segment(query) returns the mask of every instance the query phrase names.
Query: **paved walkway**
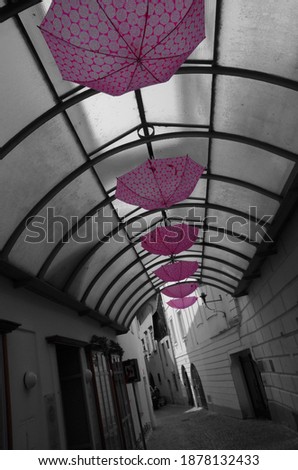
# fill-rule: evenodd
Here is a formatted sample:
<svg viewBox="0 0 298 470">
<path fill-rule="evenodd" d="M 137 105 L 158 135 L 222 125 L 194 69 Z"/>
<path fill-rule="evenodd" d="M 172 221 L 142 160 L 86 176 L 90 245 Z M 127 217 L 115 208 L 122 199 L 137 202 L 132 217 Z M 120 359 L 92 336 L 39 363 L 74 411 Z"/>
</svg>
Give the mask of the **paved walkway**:
<svg viewBox="0 0 298 470">
<path fill-rule="evenodd" d="M 268 450 L 298 450 L 298 433 L 284 426 L 276 424 L 271 421 L 255 420 L 242 420 L 225 416 L 202 409 L 192 408 L 186 408 L 181 406 L 167 405 L 155 412 L 157 425 L 147 443 L 148 450 L 222 450 L 253 450 L 257 449 Z"/>
</svg>

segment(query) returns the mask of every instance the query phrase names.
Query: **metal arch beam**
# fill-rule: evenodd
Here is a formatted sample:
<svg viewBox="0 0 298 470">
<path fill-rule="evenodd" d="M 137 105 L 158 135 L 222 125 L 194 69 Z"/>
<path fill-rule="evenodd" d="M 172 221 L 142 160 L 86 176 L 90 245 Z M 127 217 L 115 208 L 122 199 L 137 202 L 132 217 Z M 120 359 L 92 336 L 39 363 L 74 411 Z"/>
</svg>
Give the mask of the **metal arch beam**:
<svg viewBox="0 0 298 470">
<path fill-rule="evenodd" d="M 229 263 L 224 260 L 222 260 L 218 258 L 207 256 L 205 256 L 205 259 L 214 261 L 219 262 L 239 271 L 243 274 L 245 270 L 231 263 Z M 125 273 L 128 270 L 138 263 L 138 260 L 134 260 L 134 261 L 118 274 L 113 280 L 113 285 L 118 282 L 118 281 Z M 106 295 L 107 295 L 111 288 L 111 284 L 110 283 L 100 297 L 95 307 L 95 310 L 98 310 Z M 142 258 L 143 259 L 151 255 L 150 253 L 146 253 Z M 86 300 L 87 296 L 83 298 L 82 298 L 81 302 L 84 302 Z M 200 257 L 197 255 L 189 255 L 189 257 Z M 240 279 L 235 278 L 236 279 L 239 283 Z M 213 269 L 208 267 L 205 269 Z M 100 276 L 96 279 L 98 280 Z M 157 255 L 156 259 L 159 256 Z M 219 272 L 221 271 L 216 270 Z"/>
<path fill-rule="evenodd" d="M 148 211 L 142 215 L 136 216 L 129 220 L 120 224 L 101 240 L 89 250 L 89 251 L 80 261 L 76 266 L 66 282 L 63 289 L 66 292 L 75 278 L 85 264 L 96 252 L 103 244 L 109 240 L 120 231 L 125 228 L 129 225 L 138 220 L 143 219 L 147 216 L 159 212 L 160 209 Z M 205 207 L 224 212 L 227 212 L 242 217 L 247 220 L 247 215 L 240 211 L 233 210 L 227 207 L 214 204 L 198 203 L 196 204 L 192 204 L 191 207 Z M 180 204 L 172 206 L 173 209 L 177 208 L 190 207 L 189 203 Z M 251 217 L 252 220 L 256 223 L 258 223 L 258 219 Z"/>
<path fill-rule="evenodd" d="M 126 290 L 127 286 L 125 285 L 115 296 L 108 309 L 105 315 L 109 317 L 111 313 L 114 306 Z M 204 268 L 204 269 L 213 271 L 223 275 L 227 277 L 229 277 L 237 282 L 241 281 L 240 280 L 231 275 L 224 273 L 221 272 L 221 271 L 214 268 Z M 143 269 L 132 278 L 130 280 L 130 284 L 131 284 L 137 280 L 140 275 L 147 272 L 147 270 Z M 175 257 L 175 260 L 183 259 L 188 258 L 198 258 L 198 256 L 196 255 L 189 255 L 187 256 L 179 256 Z M 151 269 L 164 263 L 164 260 L 159 260 L 151 265 L 150 268 Z M 120 314 L 124 307 L 124 304 L 120 309 L 114 320 L 115 321 L 117 321 Z M 98 307 L 98 303 L 95 308 L 96 310 Z M 221 282 L 225 284 L 224 280 L 219 282 Z M 227 286 L 232 287 L 229 283 Z M 144 284 L 143 284 L 139 287 L 143 287 Z M 113 283 L 114 285 L 114 280 Z"/>
<path fill-rule="evenodd" d="M 97 212 L 96 207 L 83 216 L 78 223 L 74 225 L 68 233 L 64 235 L 52 251 L 42 266 L 37 276 L 43 278 L 49 268 L 55 257 L 63 246 L 63 244 L 69 240 L 86 221 L 90 217 L 91 217 Z M 237 179 L 219 175 L 214 175 L 210 174 L 208 175 L 202 175 L 200 179 L 206 179 L 223 182 L 229 184 L 245 188 L 263 195 L 276 201 L 281 202 L 283 198 L 279 195 L 271 192 L 260 187 Z M 116 197 L 112 196 L 107 201 L 106 199 L 106 204 L 113 201 Z M 100 210 L 99 204 L 97 209 Z M 176 218 L 170 218 L 174 220 Z"/>
<path fill-rule="evenodd" d="M 264 82 L 270 84 L 290 89 L 294 91 L 298 91 L 298 82 L 290 79 L 285 78 L 280 76 L 259 71 L 240 68 L 234 67 L 215 65 L 208 66 L 196 65 L 192 62 L 192 64 L 186 62 L 185 64 L 180 67 L 176 74 L 180 75 L 189 74 L 195 74 L 231 76 L 236 77 L 258 81 Z"/>
<path fill-rule="evenodd" d="M 269 198 L 277 201 L 280 202 L 283 200 L 282 196 L 255 185 L 238 179 L 225 176 L 212 174 L 211 173 L 209 174 L 203 175 L 202 174 L 201 179 L 206 179 L 214 181 L 217 181 L 237 186 L 256 192 Z"/>
<path fill-rule="evenodd" d="M 196 131 L 191 131 L 187 132 L 182 132 L 161 134 L 142 138 L 142 140 L 137 140 L 107 151 L 91 160 L 84 163 L 73 171 L 68 175 L 45 195 L 27 214 L 18 225 L 10 237 L 3 249 L 3 256 L 7 257 L 15 243 L 28 224 L 28 220 L 32 220 L 43 208 L 47 203 L 69 184 L 86 171 L 107 158 L 114 155 L 130 149 L 144 145 L 148 142 L 154 142 L 162 140 L 170 140 L 176 138 L 213 138 L 223 140 L 234 141 L 259 148 L 296 162 L 298 162 L 298 155 L 270 144 L 250 138 L 234 134 L 211 131 L 200 132 Z"/>
<path fill-rule="evenodd" d="M 211 74 L 227 76 L 233 76 L 242 78 L 246 78 L 273 84 L 278 86 L 288 88 L 297 91 L 298 89 L 298 84 L 296 81 L 266 73 L 233 67 L 225 67 L 214 65 L 210 67 L 203 66 L 193 66 L 187 65 L 182 67 L 175 73 L 180 74 Z M 74 96 L 72 96 L 65 102 L 61 102 L 44 113 L 33 121 L 14 136 L 10 140 L 6 142 L 0 150 L 0 159 L 2 159 L 20 143 L 27 137 L 45 123 L 62 112 L 74 105 L 100 92 L 89 89 Z"/>
</svg>

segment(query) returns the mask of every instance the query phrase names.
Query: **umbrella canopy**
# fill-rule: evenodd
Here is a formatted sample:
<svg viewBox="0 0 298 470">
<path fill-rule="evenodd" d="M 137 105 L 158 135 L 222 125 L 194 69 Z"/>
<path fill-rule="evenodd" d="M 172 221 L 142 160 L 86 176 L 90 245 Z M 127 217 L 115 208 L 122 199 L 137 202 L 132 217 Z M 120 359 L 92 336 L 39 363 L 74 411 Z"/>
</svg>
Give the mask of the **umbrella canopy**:
<svg viewBox="0 0 298 470">
<path fill-rule="evenodd" d="M 139 206 L 148 210 L 167 208 L 188 198 L 193 191 L 197 183 L 205 168 L 191 159 L 188 155 L 185 156 L 152 160 L 148 160 L 133 170 L 117 178 L 116 198 L 133 205 Z"/>
<path fill-rule="evenodd" d="M 164 226 L 158 227 L 142 238 L 141 245 L 147 251 L 151 253 L 169 256 L 175 255 L 187 250 L 194 244 L 198 236 L 199 230 L 197 227 L 183 223 L 172 226 L 162 227 Z"/>
<path fill-rule="evenodd" d="M 193 296 L 192 297 L 188 297 L 176 299 L 173 299 L 167 302 L 168 305 L 174 308 L 179 309 L 184 309 L 189 307 L 194 304 L 197 300 L 197 297 Z"/>
<path fill-rule="evenodd" d="M 155 275 L 166 282 L 175 281 L 179 281 L 185 279 L 194 274 L 197 269 L 198 269 L 199 263 L 195 261 L 177 261 L 179 262 L 170 263 L 162 266 L 153 272 Z"/>
<path fill-rule="evenodd" d="M 187 296 L 196 290 L 199 286 L 197 282 L 193 282 L 191 283 L 182 283 L 176 284 L 165 288 L 160 292 L 163 294 L 169 297 L 178 298 L 182 298 Z"/>
<path fill-rule="evenodd" d="M 204 0 L 132 0 L 128 1 L 120 0 L 99 1 L 93 0 L 53 0 L 50 9 L 41 24 L 40 28 L 64 79 L 116 96 L 134 90 L 150 85 L 168 81 L 190 54 L 205 37 L 204 14 Z"/>
</svg>

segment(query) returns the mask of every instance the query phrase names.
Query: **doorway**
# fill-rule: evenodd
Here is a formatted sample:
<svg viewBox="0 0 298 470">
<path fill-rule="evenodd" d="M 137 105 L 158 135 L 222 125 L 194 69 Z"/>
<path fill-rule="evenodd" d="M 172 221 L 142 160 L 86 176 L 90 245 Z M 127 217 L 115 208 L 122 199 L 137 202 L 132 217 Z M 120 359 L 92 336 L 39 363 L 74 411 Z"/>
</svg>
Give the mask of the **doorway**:
<svg viewBox="0 0 298 470">
<path fill-rule="evenodd" d="M 208 408 L 207 402 L 202 383 L 198 372 L 194 364 L 191 364 L 191 378 L 193 387 L 195 394 L 196 399 L 198 407 L 204 407 L 205 409 L 209 409 Z"/>
<path fill-rule="evenodd" d="M 90 431 L 86 401 L 84 390 L 83 378 L 81 364 L 80 352 L 79 348 L 75 347 L 60 345 L 56 345 L 58 367 L 62 400 L 67 444 L 67 449 L 83 449 L 85 450 L 92 449 L 91 430 Z"/>
<path fill-rule="evenodd" d="M 195 404 L 192 391 L 191 388 L 190 382 L 186 371 L 184 366 L 183 365 L 181 369 L 182 373 L 182 376 L 184 385 L 186 389 L 188 401 L 188 404 L 191 406 L 195 406 Z"/>
<path fill-rule="evenodd" d="M 262 379 L 257 363 L 253 359 L 250 350 L 245 350 L 232 355 L 231 356 L 231 369 L 242 413 L 244 418 L 248 418 L 271 419 L 265 388 Z"/>
</svg>

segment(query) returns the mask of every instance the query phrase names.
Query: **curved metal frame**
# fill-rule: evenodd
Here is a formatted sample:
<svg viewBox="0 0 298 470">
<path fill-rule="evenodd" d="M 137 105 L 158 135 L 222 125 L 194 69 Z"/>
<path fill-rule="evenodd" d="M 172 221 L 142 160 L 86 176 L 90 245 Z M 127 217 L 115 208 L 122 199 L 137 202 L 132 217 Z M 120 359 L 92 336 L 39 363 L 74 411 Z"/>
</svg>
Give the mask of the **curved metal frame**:
<svg viewBox="0 0 298 470">
<path fill-rule="evenodd" d="M 226 67 L 215 65 L 210 66 L 212 67 L 188 66 L 182 66 L 176 74 L 207 74 L 229 76 L 233 76 L 241 78 L 245 78 L 272 84 L 282 87 L 298 91 L 298 83 L 292 80 L 271 74 L 232 67 Z M 67 101 L 59 103 L 48 110 L 25 127 L 2 146 L 0 150 L 0 159 L 2 159 L 20 143 L 33 132 L 48 121 L 62 112 L 92 96 L 100 92 L 89 89 L 67 99 Z"/>
<path fill-rule="evenodd" d="M 89 250 L 89 251 L 77 264 L 72 273 L 68 278 L 64 285 L 63 290 L 67 291 L 75 278 L 79 273 L 88 260 L 103 246 L 103 244 L 109 240 L 120 231 L 136 221 L 143 219 L 152 214 L 160 212 L 160 208 L 155 210 L 148 211 L 141 215 L 136 216 L 120 224 L 116 227 L 107 235 Z M 176 208 L 195 207 L 200 207 L 213 209 L 222 212 L 230 213 L 244 218 L 244 219 L 248 220 L 248 215 L 240 211 L 234 210 L 228 207 L 222 206 L 215 204 L 203 203 L 197 204 L 193 204 L 183 203 L 181 204 L 172 206 L 171 210 Z M 250 219 L 257 224 L 259 221 L 253 217 Z"/>
<path fill-rule="evenodd" d="M 44 278 L 47 271 L 50 267 L 56 256 L 62 248 L 65 243 L 77 232 L 80 227 L 84 225 L 84 224 L 88 218 L 94 216 L 102 207 L 115 200 L 115 196 L 112 196 L 104 201 L 103 201 L 92 209 L 87 213 L 65 234 L 63 236 L 49 255 L 43 264 L 39 271 L 37 277 Z M 243 187 L 247 189 L 258 193 L 263 195 L 267 197 L 281 202 L 282 198 L 280 195 L 273 193 L 255 185 L 250 184 L 240 180 L 228 177 L 217 175 L 208 174 L 210 175 L 203 175 L 200 179 L 206 179 L 228 183 L 232 184 L 236 186 Z M 139 210 L 137 208 L 135 211 Z"/>
<path fill-rule="evenodd" d="M 87 287 L 81 300 L 85 301 L 94 286 L 99 279 L 109 267 L 132 247 L 127 246 L 112 258 L 106 264 L 95 276 L 90 283 L 88 287 Z M 215 227 L 210 226 L 206 226 L 207 230 L 216 231 L 214 232 L 226 234 L 230 236 L 234 236 L 230 231 Z M 149 229 L 152 229 L 153 226 L 159 223 L 163 219 L 161 219 L 139 233 L 138 237 L 143 233 Z M 249 241 L 245 239 L 242 241 L 252 244 L 254 247 L 256 244 Z M 134 242 L 131 242 L 136 244 L 141 243 L 139 239 Z M 185 219 L 188 222 L 193 220 Z M 136 263 L 140 260 L 136 260 L 135 263 Z M 172 217 L 169 219 L 174 220 Z"/>
<path fill-rule="evenodd" d="M 120 298 L 126 290 L 127 286 L 126 285 L 119 290 L 113 299 L 113 300 L 110 304 L 105 316 L 109 317 L 115 305 Z M 240 279 L 239 279 L 229 274 L 221 272 L 222 271 L 212 268 L 204 267 L 204 270 L 209 270 L 213 272 L 216 272 L 230 278 L 238 283 Z M 177 260 L 181 259 L 190 258 L 197 258 L 197 255 L 190 255 L 186 256 L 177 256 L 176 258 Z M 150 269 L 154 268 L 161 265 L 165 261 L 159 260 L 150 266 Z M 134 277 L 130 279 L 130 285 L 135 282 L 142 273 L 141 271 L 134 276 Z M 118 313 L 113 321 L 117 321 L 125 305 L 124 303 L 119 309 L 119 315 Z M 217 281 L 221 282 L 229 287 L 233 287 L 231 285 L 219 279 Z M 98 303 L 95 308 L 96 310 L 98 307 Z M 142 288 L 144 284 L 138 287 Z M 134 293 L 132 296 L 137 294 L 136 293 Z M 147 284 L 150 281 L 146 281 Z M 146 272 L 146 270 L 143 271 Z"/>
<path fill-rule="evenodd" d="M 137 299 L 137 300 L 133 305 L 122 321 L 121 323 L 127 327 L 128 329 L 130 325 L 135 316 L 135 309 L 138 304 L 142 298 L 146 296 L 147 294 L 152 292 L 152 289 L 148 289 L 145 293 L 143 293 L 141 298 Z M 210 285 L 231 295 L 232 295 L 232 292 L 226 289 L 214 284 L 213 283 L 208 281 L 208 282 L 203 284 Z M 132 318 L 130 322 L 126 325 L 127 320 L 130 316 L 131 314 Z M 147 299 L 141 304 L 140 308 L 146 303 Z M 207 276 L 204 277 L 207 279 Z M 211 280 L 214 278 L 210 278 Z"/>
<path fill-rule="evenodd" d="M 148 150 L 154 141 L 183 137 L 187 138 L 191 137 L 226 140 L 238 142 L 259 148 L 298 163 L 298 156 L 292 152 L 258 140 L 234 134 L 214 131 L 211 117 L 210 122 L 210 130 L 205 131 L 179 132 L 142 137 L 139 141 L 133 141 L 102 153 L 92 160 L 85 163 L 68 175 L 41 199 L 29 212 L 12 233 L 1 254 L 6 259 L 28 223 L 28 218 L 34 218 L 47 203 L 65 187 L 86 171 L 90 169 L 105 159 L 126 150 L 145 144 Z M 213 74 L 211 115 L 213 117 L 215 78 L 219 75 L 237 77 L 250 80 L 255 80 L 298 91 L 298 83 L 292 80 L 261 72 L 231 67 L 224 67 L 217 65 L 218 34 L 215 34 L 214 51 L 214 62 L 211 66 L 191 65 L 187 62 L 178 70 L 177 74 Z M 5 144 L 0 150 L 0 158 L 4 158 L 8 153 L 33 132 L 41 126 L 56 116 L 82 101 L 98 93 L 93 90 L 86 90 L 77 95 L 77 88 L 63 97 L 57 97 L 58 103 L 26 126 Z M 37 276 L 43 277 L 63 245 L 64 240 L 68 239 L 85 223 L 81 220 L 66 234 L 62 238 L 47 258 Z M 208 209 L 220 210 L 238 215 L 245 216 L 241 211 L 229 210 L 224 206 L 208 203 L 208 192 L 205 204 L 189 204 L 188 207 L 205 207 L 205 216 Z M 94 155 L 138 129 L 139 125 L 93 151 L 89 156 Z M 283 198 L 259 187 L 258 193 L 281 202 Z M 250 261 L 249 257 L 224 247 L 216 246 L 207 243 L 203 245 L 225 250 Z M 124 223 L 121 223 L 116 227 L 111 236 L 129 225 L 134 218 Z M 112 200 L 112 198 L 104 201 L 87 213 L 93 214 Z M 220 21 L 221 3 L 219 3 L 216 14 L 216 29 L 218 32 Z M 239 186 L 255 191 L 257 187 L 244 182 L 237 182 Z M 214 180 L 223 181 L 233 184 L 232 180 L 218 175 L 213 175 Z M 142 124 L 149 126 L 144 115 L 140 115 Z M 132 242 L 126 249 L 132 249 L 137 242 Z M 222 282 L 216 278 L 204 276 L 202 277 Z M 221 272 L 215 268 L 209 268 L 212 272 Z M 210 181 L 212 175 L 208 174 L 204 176 Z M 105 236 L 98 246 L 108 240 Z M 137 258 L 136 262 L 140 262 L 145 256 Z M 139 219 L 143 219 L 146 215 L 142 215 Z M 203 258 L 208 259 L 203 252 Z M 75 278 L 76 267 L 73 273 Z M 203 271 L 208 268 L 203 266 Z M 0 11 L 6 12 L 5 8 Z"/>
<path fill-rule="evenodd" d="M 220 262 L 232 268 L 232 269 L 239 270 L 243 275 L 244 271 L 244 270 L 237 266 L 215 257 L 205 256 L 205 259 Z M 138 263 L 138 260 L 135 260 L 123 270 L 119 273 L 117 275 L 113 280 L 113 285 L 118 282 L 118 281 L 125 273 L 127 271 L 133 267 L 134 265 Z M 96 310 L 100 308 L 100 306 L 104 299 L 107 294 L 111 288 L 111 284 L 109 284 L 101 295 L 97 303 L 95 308 Z M 150 255 L 150 253 L 146 253 L 142 258 L 143 259 Z M 85 301 L 88 296 L 90 292 L 89 290 L 87 297 L 82 298 L 82 302 L 83 300 Z M 194 257 L 198 258 L 198 255 L 192 255 L 189 257 Z M 210 268 L 206 267 L 205 269 L 212 269 L 210 266 Z M 100 278 L 97 278 L 97 282 L 98 280 Z"/>
<path fill-rule="evenodd" d="M 187 138 L 210 138 L 240 142 L 249 145 L 262 149 L 293 161 L 298 162 L 298 155 L 288 151 L 252 138 L 226 133 L 222 133 L 213 131 L 201 132 L 193 131 L 191 132 L 182 132 L 163 134 L 157 135 L 128 143 L 108 151 L 84 163 L 70 173 L 59 183 L 53 188 L 31 209 L 18 225 L 6 243 L 2 251 L 3 257 L 7 258 L 15 243 L 26 227 L 50 200 L 69 184 L 86 171 L 107 158 L 126 150 L 144 145 L 148 142 L 153 142 L 163 140 L 169 140 L 182 137 Z"/>
</svg>

